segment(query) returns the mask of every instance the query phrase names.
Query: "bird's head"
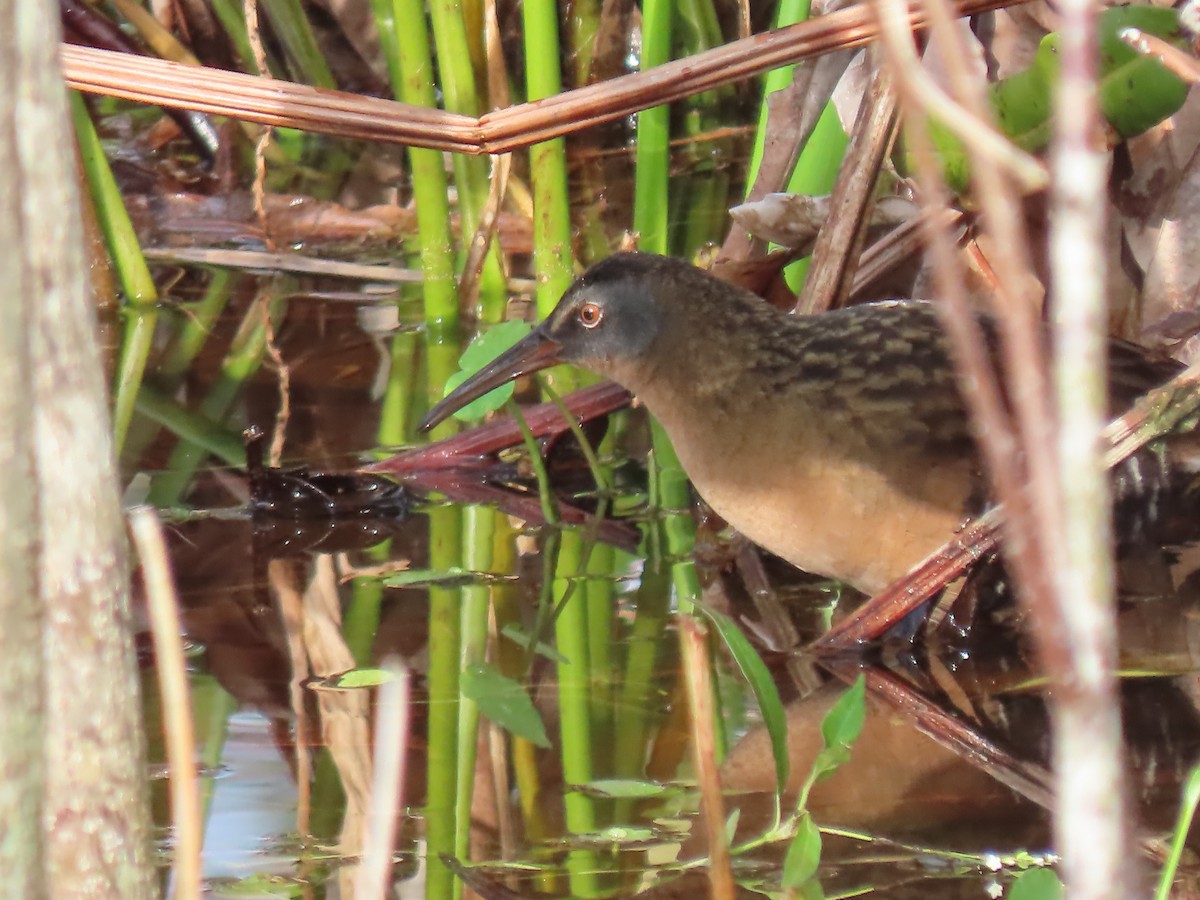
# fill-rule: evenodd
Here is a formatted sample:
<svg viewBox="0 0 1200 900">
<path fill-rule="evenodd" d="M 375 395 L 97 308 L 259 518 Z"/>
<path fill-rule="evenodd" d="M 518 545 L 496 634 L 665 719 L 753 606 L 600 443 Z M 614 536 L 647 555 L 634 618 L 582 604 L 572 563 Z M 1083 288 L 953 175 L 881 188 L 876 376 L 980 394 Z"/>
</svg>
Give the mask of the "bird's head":
<svg viewBox="0 0 1200 900">
<path fill-rule="evenodd" d="M 573 363 L 624 383 L 629 379 L 621 377 L 646 357 L 668 314 L 664 307 L 675 294 L 670 289 L 673 274 L 696 270 L 682 262 L 649 254 L 618 253 L 591 267 L 568 289 L 550 315 L 526 337 L 472 376 L 434 407 L 420 424 L 423 430 L 430 429 L 473 400 L 514 379 L 562 363 Z"/>
</svg>

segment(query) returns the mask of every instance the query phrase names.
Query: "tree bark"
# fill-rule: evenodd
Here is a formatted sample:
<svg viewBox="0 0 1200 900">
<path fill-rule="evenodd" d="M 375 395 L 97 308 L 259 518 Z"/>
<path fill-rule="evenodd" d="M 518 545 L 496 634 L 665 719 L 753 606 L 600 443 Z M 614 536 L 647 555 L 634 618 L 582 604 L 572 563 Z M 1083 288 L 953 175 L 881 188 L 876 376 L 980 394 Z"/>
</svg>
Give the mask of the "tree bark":
<svg viewBox="0 0 1200 900">
<path fill-rule="evenodd" d="M 45 613 L 42 642 L 47 703 L 45 758 L 48 787 L 43 814 L 50 896 L 148 898 L 155 892 L 149 860 L 149 826 L 143 732 L 129 617 L 129 569 L 94 311 L 88 306 L 80 209 L 65 91 L 58 63 L 59 15 L 47 0 L 0 0 L 11 14 L 0 25 L 16 52 L 0 54 L 13 67 L 4 83 L 17 88 L 19 118 L 5 122 L 15 138 L 17 165 L 5 174 L 18 180 L 21 214 L 18 244 L 25 274 L 23 297 L 30 311 L 37 524 L 40 532 L 38 589 Z"/>
</svg>

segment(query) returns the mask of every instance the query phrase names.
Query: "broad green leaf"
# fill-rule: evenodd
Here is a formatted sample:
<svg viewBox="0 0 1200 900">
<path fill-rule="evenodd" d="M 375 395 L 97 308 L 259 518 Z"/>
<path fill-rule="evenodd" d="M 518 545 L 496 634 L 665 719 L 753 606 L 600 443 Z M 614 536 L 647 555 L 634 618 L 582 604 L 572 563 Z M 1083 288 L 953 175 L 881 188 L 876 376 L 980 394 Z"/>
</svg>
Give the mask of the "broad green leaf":
<svg viewBox="0 0 1200 900">
<path fill-rule="evenodd" d="M 460 357 L 460 370 L 447 379 L 445 392 L 448 394 L 502 353 L 508 350 L 531 331 L 531 326 L 524 322 L 508 321 L 497 325 L 475 338 Z M 473 422 L 504 405 L 513 393 L 514 385 L 510 382 L 463 406 L 454 413 L 455 418 L 467 422 Z"/>
<path fill-rule="evenodd" d="M 1029 869 L 1017 877 L 1005 895 L 1009 900 L 1061 900 L 1064 892 L 1063 887 L 1054 871 L 1048 868 Z"/>
<path fill-rule="evenodd" d="M 484 663 L 476 663 L 466 668 L 461 677 L 461 690 L 463 695 L 477 704 L 482 714 L 511 733 L 543 748 L 550 746 L 542 720 L 525 690 L 520 683 L 503 675 L 493 667 Z"/>
<path fill-rule="evenodd" d="M 768 669 L 743 633 L 732 620 L 717 611 L 700 606 L 713 623 L 718 633 L 753 691 L 771 742 L 776 769 L 777 793 L 782 793 L 787 784 L 790 764 L 787 749 L 787 729 L 786 716 L 775 684 Z"/>
<path fill-rule="evenodd" d="M 812 878 L 819 866 L 822 844 L 820 832 L 810 816 L 806 812 L 799 820 L 797 831 L 788 848 L 783 865 L 782 886 L 786 888 L 795 888 Z"/>
<path fill-rule="evenodd" d="M 1180 37 L 1179 17 L 1172 8 L 1138 4 L 1108 8 L 1098 17 L 1097 38 L 1100 53 L 1097 92 L 1101 113 L 1116 135 L 1127 138 L 1140 134 L 1178 111 L 1188 94 L 1188 86 L 1157 60 L 1141 54 L 1120 39 L 1121 30 L 1132 27 L 1170 41 Z M 1054 32 L 1041 40 L 1032 66 L 989 86 L 990 99 L 999 129 L 1022 149 L 1035 154 L 1048 146 L 1053 134 L 1053 97 L 1059 74 L 1059 36 Z M 945 180 L 955 191 L 965 191 L 970 180 L 966 153 L 956 137 L 940 122 L 932 121 L 928 132 L 942 161 Z"/>
<path fill-rule="evenodd" d="M 860 674 L 853 684 L 830 709 L 822 721 L 821 732 L 827 748 L 849 748 L 856 741 L 862 730 L 865 720 L 865 676 Z"/>
</svg>

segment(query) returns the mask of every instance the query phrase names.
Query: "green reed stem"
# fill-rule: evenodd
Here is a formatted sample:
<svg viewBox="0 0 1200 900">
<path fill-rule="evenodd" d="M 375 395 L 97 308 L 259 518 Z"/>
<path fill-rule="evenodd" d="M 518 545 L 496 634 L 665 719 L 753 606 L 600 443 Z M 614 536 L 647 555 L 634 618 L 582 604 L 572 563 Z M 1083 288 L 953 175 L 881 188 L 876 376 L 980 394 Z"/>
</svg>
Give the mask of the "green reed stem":
<svg viewBox="0 0 1200 900">
<path fill-rule="evenodd" d="M 642 250 L 664 254 L 668 249 L 670 107 L 660 106 L 638 113 L 635 158 L 635 186 L 633 228 L 640 237 L 639 245 Z M 665 0 L 647 0 L 643 5 L 643 39 L 641 65 L 643 71 L 667 62 L 670 57 L 672 21 L 674 4 Z"/>
<path fill-rule="evenodd" d="M 565 143 L 561 138 L 540 143 L 530 148 L 530 163 L 534 200 L 534 255 L 538 273 L 537 304 L 539 318 L 545 318 L 573 279 L 572 236 L 568 198 Z M 522 4 L 528 100 L 536 100 L 557 94 L 561 89 L 558 5 L 550 0 L 527 0 Z M 568 390 L 575 382 L 565 369 L 558 383 L 561 390 Z"/>
<path fill-rule="evenodd" d="M 263 8 L 267 14 L 273 31 L 279 39 L 290 62 L 305 82 L 317 87 L 332 89 L 338 87 L 327 62 L 323 56 L 308 19 L 299 0 L 261 0 Z"/>
<path fill-rule="evenodd" d="M 447 182 L 441 152 L 411 147 L 408 152 L 412 174 L 414 198 L 417 212 L 421 262 L 424 275 L 424 298 L 425 322 L 431 332 L 440 336 L 456 335 L 459 317 Z M 436 106 L 433 68 L 423 2 L 419 0 L 393 0 L 395 49 L 387 53 L 399 61 L 399 82 L 393 72 L 393 89 L 400 101 L 428 107 Z"/>
<path fill-rule="evenodd" d="M 211 7 L 222 28 L 233 45 L 244 71 L 258 75 L 263 73 L 259 72 L 250 43 L 245 23 L 241 0 L 210 0 Z"/>
<path fill-rule="evenodd" d="M 460 0 L 430 0 L 429 5 L 444 105 L 447 110 L 473 116 L 481 113 L 464 11 Z M 490 162 L 487 158 L 455 153 L 453 161 L 461 222 L 462 241 L 465 245 L 477 231 L 489 195 Z M 507 291 L 497 243 L 493 241 L 480 274 L 479 299 L 481 320 L 490 323 L 502 321 L 505 313 Z"/>
<path fill-rule="evenodd" d="M 427 843 L 426 898 L 451 898 L 461 893 L 461 887 L 451 871 L 441 861 L 441 854 L 455 854 L 457 845 L 458 745 L 461 653 L 461 603 L 459 590 L 432 586 L 429 590 L 429 656 L 428 686 L 429 700 L 427 793 L 425 814 Z M 430 509 L 430 565 L 434 570 L 443 571 L 461 564 L 461 515 L 457 508 Z"/>
<path fill-rule="evenodd" d="M 560 737 L 564 780 L 569 785 L 582 785 L 592 781 L 594 771 L 592 707 L 591 699 L 587 605 L 578 586 L 586 565 L 583 538 L 576 530 L 562 531 L 553 592 L 554 603 L 558 611 L 555 623 L 556 646 L 569 662 L 558 664 L 558 696 L 561 728 Z M 594 799 L 578 791 L 568 791 L 563 798 L 567 830 L 574 834 L 586 834 L 595 830 L 597 820 Z M 594 853 L 585 852 L 568 856 L 567 864 L 572 896 L 593 896 L 597 886 L 593 873 L 597 861 Z"/>
<path fill-rule="evenodd" d="M 158 293 L 119 190 L 82 96 L 73 90 L 69 95 L 73 121 L 79 146 L 81 159 L 98 220 L 127 302 L 125 331 L 117 362 L 114 390 L 113 424 L 115 452 L 121 452 L 133 413 L 137 395 L 152 347 L 157 318 Z"/>
<path fill-rule="evenodd" d="M 234 273 L 226 269 L 215 268 L 210 270 L 210 280 L 200 301 L 187 306 L 175 339 L 164 353 L 157 367 L 158 384 L 165 390 L 173 390 L 187 373 L 212 332 L 213 327 L 227 306 L 236 280 Z"/>
<path fill-rule="evenodd" d="M 764 76 L 763 87 L 763 97 L 759 111 L 758 121 L 748 174 L 747 185 L 753 184 L 763 157 L 768 110 L 766 101 L 771 94 L 788 86 L 793 78 L 795 66 L 791 65 L 772 70 Z M 811 0 L 780 0 L 773 24 L 774 29 L 806 20 L 810 16 Z"/>
</svg>

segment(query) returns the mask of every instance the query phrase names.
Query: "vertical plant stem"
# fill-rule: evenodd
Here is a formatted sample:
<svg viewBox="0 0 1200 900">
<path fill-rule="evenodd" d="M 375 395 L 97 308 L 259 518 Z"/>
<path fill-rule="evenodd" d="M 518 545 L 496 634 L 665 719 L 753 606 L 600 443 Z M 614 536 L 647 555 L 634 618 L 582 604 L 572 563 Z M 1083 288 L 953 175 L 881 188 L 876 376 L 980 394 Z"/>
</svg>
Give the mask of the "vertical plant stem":
<svg viewBox="0 0 1200 900">
<path fill-rule="evenodd" d="M 269 18 L 274 33 L 279 39 L 290 61 L 306 82 L 314 86 L 333 90 L 337 85 L 328 64 L 323 56 L 306 14 L 299 0 L 260 0 Z"/>
<path fill-rule="evenodd" d="M 431 333 L 441 339 L 456 335 L 459 315 L 454 276 L 453 243 L 451 234 L 447 182 L 442 155 L 439 151 L 410 148 L 409 153 L 417 215 L 424 283 L 425 322 Z M 435 107 L 435 90 L 432 78 L 434 72 L 425 17 L 424 3 L 419 0 L 393 0 L 396 47 L 387 58 L 397 58 L 401 67 L 399 84 L 393 82 L 393 89 L 400 101 L 430 107 Z"/>
<path fill-rule="evenodd" d="M 539 318 L 544 318 L 553 308 L 573 278 L 573 259 L 567 186 L 565 142 L 561 138 L 536 144 L 529 149 L 534 201 L 534 256 L 538 274 L 537 305 Z M 522 4 L 525 46 L 527 94 L 529 101 L 555 95 L 561 90 L 560 51 L 558 32 L 558 5 L 550 0 L 528 0 Z M 557 375 L 556 389 L 564 393 L 578 385 L 578 376 L 564 370 Z"/>
<path fill-rule="evenodd" d="M 458 734 L 458 754 L 457 829 L 455 855 L 461 859 L 467 856 L 478 742 L 479 710 L 476 702 L 463 696 L 460 700 Z M 464 670 L 470 666 L 484 662 L 487 654 L 490 589 L 486 584 L 465 585 L 461 590 L 461 618 L 462 626 L 460 667 Z M 463 530 L 462 563 L 467 571 L 485 573 L 491 571 L 494 528 L 497 512 L 482 506 L 469 506 L 462 511 Z"/>
<path fill-rule="evenodd" d="M 665 105 L 641 111 L 637 117 L 637 137 L 635 153 L 635 184 L 633 229 L 639 235 L 639 249 L 662 254 L 667 252 L 668 238 L 670 108 Z M 665 63 L 670 59 L 671 33 L 674 4 L 665 0 L 646 0 L 643 6 L 643 37 L 641 67 L 643 71 Z"/>
<path fill-rule="evenodd" d="M 563 777 L 568 785 L 586 784 L 592 780 L 594 771 L 589 674 L 587 606 L 581 586 L 584 567 L 584 550 L 582 537 L 576 530 L 563 531 L 554 584 L 553 598 L 558 614 L 555 623 L 556 645 L 568 662 L 558 664 L 558 695 L 560 712 Z M 581 792 L 569 791 L 564 798 L 567 830 L 574 834 L 588 834 L 596 828 L 595 800 Z M 593 896 L 597 886 L 593 872 L 596 867 L 596 857 L 592 851 L 574 851 L 569 855 L 567 863 L 572 896 Z"/>
<path fill-rule="evenodd" d="M 1059 54 L 1061 71 L 1056 98 L 1056 138 L 1051 157 L 1053 179 L 1051 221 L 1052 287 L 1055 347 L 1053 375 L 1059 414 L 1057 449 L 1065 515 L 1065 560 L 1054 561 L 1056 602 L 1074 658 L 1068 681 L 1055 684 L 1050 696 L 1057 787 L 1055 829 L 1068 895 L 1093 898 L 1135 896 L 1138 892 L 1124 781 L 1123 742 L 1116 683 L 1117 645 L 1109 481 L 1103 460 L 1102 432 L 1106 423 L 1106 256 L 1105 223 L 1107 168 L 1096 95 L 1096 6 L 1089 0 L 1063 0 Z"/>
<path fill-rule="evenodd" d="M 432 898 L 451 898 L 461 889 L 451 872 L 441 861 L 441 854 L 454 854 L 456 849 L 456 817 L 458 782 L 457 762 L 460 694 L 461 636 L 460 595 L 457 589 L 430 587 L 428 692 L 429 696 L 428 740 L 429 754 L 426 806 L 427 861 L 426 896 Z M 461 563 L 461 517 L 456 507 L 430 510 L 430 564 L 436 570 L 446 570 Z"/>
<path fill-rule="evenodd" d="M 157 291 L 98 136 L 82 97 L 76 92 L 70 92 L 71 109 L 82 160 L 94 206 L 128 304 L 125 334 L 122 342 L 115 379 L 113 421 L 115 446 L 119 455 L 132 417 L 137 394 L 151 349 L 157 318 Z"/>
<path fill-rule="evenodd" d="M 429 6 L 438 61 L 441 88 L 446 110 L 473 116 L 479 116 L 481 106 L 476 90 L 476 73 L 473 68 L 464 11 L 460 0 L 431 0 Z M 486 157 L 455 154 L 453 160 L 460 218 L 460 232 L 465 242 L 478 231 L 483 211 L 488 203 L 490 162 Z M 484 260 L 479 283 L 479 298 L 482 321 L 495 322 L 502 320 L 506 304 L 506 287 L 497 243 L 493 241 Z"/>
</svg>

